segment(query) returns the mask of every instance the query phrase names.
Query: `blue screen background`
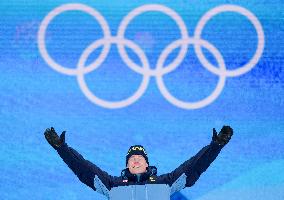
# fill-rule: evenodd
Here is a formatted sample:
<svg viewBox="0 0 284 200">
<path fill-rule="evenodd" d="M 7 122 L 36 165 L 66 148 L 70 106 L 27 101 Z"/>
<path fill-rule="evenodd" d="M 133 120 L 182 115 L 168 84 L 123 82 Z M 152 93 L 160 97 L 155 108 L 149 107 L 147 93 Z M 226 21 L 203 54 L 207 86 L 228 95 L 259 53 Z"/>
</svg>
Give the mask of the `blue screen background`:
<svg viewBox="0 0 284 200">
<path fill-rule="evenodd" d="M 78 0 L 73 2 L 63 0 L 29 1 L 12 0 L 0 2 L 0 126 L 0 199 L 99 199 L 106 199 L 83 184 L 79 180 L 61 159 L 55 150 L 48 145 L 43 134 L 46 128 L 53 126 L 59 134 L 66 129 L 66 142 L 86 158 L 112 175 L 120 175 L 121 170 L 125 168 L 125 155 L 129 147 L 134 144 L 142 144 L 147 150 L 150 163 L 158 168 L 158 174 L 170 172 L 199 151 L 204 146 L 210 143 L 214 126 L 219 131 L 223 125 L 230 125 L 234 130 L 234 135 L 229 144 L 224 147 L 217 158 L 200 178 L 193 187 L 185 188 L 171 199 L 205 200 L 240 199 L 277 200 L 284 199 L 284 90 L 283 50 L 284 42 L 283 1 L 277 0 L 272 2 L 262 1 L 217 0 L 143 1 Z M 255 15 L 261 24 L 264 34 L 264 48 L 260 58 L 253 68 L 242 75 L 226 78 L 223 90 L 215 100 L 207 105 L 196 109 L 186 109 L 178 107 L 168 101 L 159 90 L 155 77 L 151 76 L 145 93 L 135 102 L 122 108 L 110 109 L 96 104 L 86 97 L 79 86 L 76 75 L 67 75 L 54 70 L 45 60 L 39 51 L 38 38 L 39 27 L 47 14 L 57 7 L 69 3 L 80 3 L 97 10 L 107 21 L 112 36 L 116 36 L 120 24 L 123 18 L 134 9 L 147 4 L 159 4 L 174 10 L 184 21 L 189 36 L 193 36 L 197 24 L 204 14 L 215 7 L 227 4 L 231 4 L 243 7 Z M 68 69 L 76 69 L 81 55 L 90 44 L 103 37 L 102 28 L 94 18 L 84 12 L 76 11 L 67 11 L 55 17 L 46 30 L 46 46 L 50 56 L 58 63 Z M 246 17 L 234 12 L 224 12 L 215 16 L 207 22 L 200 38 L 211 43 L 222 54 L 227 70 L 234 70 L 248 62 L 255 53 L 258 41 L 255 28 Z M 129 97 L 137 90 L 144 76 L 129 68 L 120 56 L 116 45 L 112 43 L 109 53 L 100 67 L 84 75 L 85 81 L 91 92 L 100 98 L 109 101 L 118 101 Z M 168 16 L 160 12 L 148 12 L 135 17 L 126 28 L 125 37 L 140 47 L 147 57 L 150 68 L 154 70 L 159 57 L 166 47 L 174 41 L 181 38 L 180 31 L 176 23 Z M 175 70 L 163 76 L 164 83 L 172 95 L 183 101 L 194 102 L 208 97 L 216 87 L 219 77 L 205 68 L 200 62 L 191 44 L 185 57 Z M 91 63 L 101 54 L 102 46 L 93 51 L 88 57 L 86 63 Z M 126 48 L 129 56 L 140 67 L 142 62 L 132 49 Z M 217 63 L 212 53 L 207 48 L 202 48 L 205 56 L 213 65 Z M 166 59 L 165 64 L 171 63 L 179 53 L 178 47 Z"/>
</svg>

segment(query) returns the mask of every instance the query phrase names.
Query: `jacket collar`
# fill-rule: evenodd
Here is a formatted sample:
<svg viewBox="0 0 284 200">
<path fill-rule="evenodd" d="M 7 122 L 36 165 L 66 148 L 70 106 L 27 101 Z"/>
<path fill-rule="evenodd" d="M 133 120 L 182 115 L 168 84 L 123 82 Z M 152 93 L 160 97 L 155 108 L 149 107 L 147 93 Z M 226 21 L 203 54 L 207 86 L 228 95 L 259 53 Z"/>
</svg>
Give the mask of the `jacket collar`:
<svg viewBox="0 0 284 200">
<path fill-rule="evenodd" d="M 138 183 L 143 182 L 149 179 L 149 177 L 154 176 L 152 175 L 157 175 L 157 168 L 154 166 L 150 166 L 146 168 L 146 172 L 138 175 L 130 173 L 129 169 L 127 168 L 123 170 L 122 169 L 121 176 L 123 180 L 126 180 L 130 182 L 133 182 Z"/>
</svg>

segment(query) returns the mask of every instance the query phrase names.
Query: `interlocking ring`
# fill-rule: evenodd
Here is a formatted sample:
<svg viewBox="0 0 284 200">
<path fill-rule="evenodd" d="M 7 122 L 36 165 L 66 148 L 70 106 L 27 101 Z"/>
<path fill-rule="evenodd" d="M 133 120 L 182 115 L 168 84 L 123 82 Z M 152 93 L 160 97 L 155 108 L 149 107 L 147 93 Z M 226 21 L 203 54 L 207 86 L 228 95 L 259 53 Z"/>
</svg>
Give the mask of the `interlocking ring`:
<svg viewBox="0 0 284 200">
<path fill-rule="evenodd" d="M 213 102 L 220 94 L 225 85 L 226 77 L 232 77 L 239 76 L 251 70 L 258 62 L 263 52 L 264 46 L 264 35 L 262 27 L 260 23 L 253 13 L 242 7 L 235 5 L 222 5 L 214 8 L 209 11 L 200 19 L 195 30 L 193 37 L 189 37 L 185 24 L 181 17 L 173 10 L 163 5 L 155 4 L 149 4 L 138 7 L 125 16 L 120 25 L 116 36 L 111 35 L 109 26 L 103 16 L 96 10 L 83 4 L 64 4 L 51 11 L 44 19 L 41 23 L 38 34 L 38 47 L 41 55 L 48 65 L 57 71 L 64 74 L 77 76 L 77 80 L 81 90 L 90 101 L 100 106 L 112 109 L 125 107 L 137 101 L 143 95 L 147 88 L 151 77 L 155 77 L 159 89 L 161 93 L 169 102 L 178 107 L 185 109 L 196 109 L 204 107 Z M 84 50 L 78 62 L 76 69 L 67 68 L 62 66 L 50 57 L 46 49 L 45 38 L 47 27 L 55 17 L 66 11 L 75 11 L 73 10 L 81 11 L 89 14 L 95 18 L 101 26 L 103 33 L 103 38 L 95 41 Z M 223 12 L 236 12 L 248 18 L 255 28 L 257 33 L 258 41 L 256 52 L 248 63 L 234 70 L 227 70 L 225 63 L 221 54 L 212 44 L 205 40 L 201 39 L 201 33 L 206 23 L 214 16 Z M 110 46 L 114 44 L 117 45 L 119 54 L 125 64 L 131 69 L 137 73 L 143 75 L 142 81 L 138 89 L 129 97 L 120 101 L 107 101 L 97 97 L 90 90 L 85 82 L 84 75 L 97 69 L 105 60 L 110 50 Z M 174 41 L 165 48 L 160 55 L 156 64 L 156 68 L 151 68 L 147 57 L 142 49 L 132 41 L 125 38 L 124 35 L 128 25 L 134 18 L 146 12 L 160 12 L 172 18 L 180 29 L 181 39 Z M 178 99 L 171 94 L 166 87 L 163 81 L 163 76 L 175 70 L 185 58 L 188 48 L 191 43 L 194 47 L 195 53 L 203 66 L 211 72 L 219 76 L 219 80 L 215 89 L 209 96 L 199 101 L 193 102 L 187 102 Z M 86 67 L 86 62 L 90 54 L 99 47 L 104 47 L 98 58 Z M 201 47 L 206 48 L 216 58 L 218 66 L 213 65 L 204 57 Z M 142 67 L 131 60 L 126 51 L 125 47 L 132 49 L 137 55 L 141 61 Z M 169 54 L 177 48 L 180 48 L 179 52 L 175 59 L 165 67 L 165 62 Z"/>
</svg>

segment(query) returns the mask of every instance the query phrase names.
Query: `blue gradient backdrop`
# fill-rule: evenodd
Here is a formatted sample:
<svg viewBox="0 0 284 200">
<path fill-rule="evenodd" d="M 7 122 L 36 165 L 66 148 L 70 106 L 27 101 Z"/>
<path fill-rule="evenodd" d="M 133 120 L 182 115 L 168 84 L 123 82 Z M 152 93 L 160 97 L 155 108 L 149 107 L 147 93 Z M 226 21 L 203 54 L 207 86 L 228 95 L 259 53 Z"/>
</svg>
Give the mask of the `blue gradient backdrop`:
<svg viewBox="0 0 284 200">
<path fill-rule="evenodd" d="M 66 130 L 66 142 L 86 158 L 113 175 L 118 175 L 125 166 L 125 153 L 131 144 L 143 144 L 148 151 L 150 164 L 157 166 L 159 174 L 169 172 L 210 142 L 213 127 L 219 130 L 225 124 L 232 126 L 235 134 L 231 141 L 222 151 L 219 156 L 193 187 L 185 189 L 171 199 L 205 200 L 238 199 L 279 200 L 284 198 L 284 107 L 283 32 L 284 28 L 283 1 L 278 0 L 272 1 L 253 0 L 249 1 L 194 0 L 166 1 L 79 0 L 75 3 L 83 3 L 98 10 L 105 18 L 111 28 L 112 35 L 116 34 L 120 22 L 131 10 L 145 4 L 154 3 L 162 4 L 176 11 L 183 19 L 191 36 L 198 21 L 209 10 L 220 5 L 230 3 L 241 6 L 251 11 L 261 23 L 265 34 L 265 47 L 261 58 L 253 69 L 239 77 L 228 77 L 223 91 L 215 101 L 206 107 L 194 110 L 184 110 L 169 103 L 161 94 L 153 77 L 143 96 L 135 103 L 125 108 L 110 110 L 94 104 L 85 97 L 78 85 L 75 77 L 61 74 L 49 67 L 40 54 L 37 45 L 37 33 L 41 22 L 46 15 L 57 6 L 71 2 L 63 0 L 29 1 L 12 0 L 0 2 L 0 169 L 0 199 L 58 199 L 62 200 L 93 199 L 101 200 L 105 198 L 82 184 L 45 140 L 43 134 L 47 127 L 54 126 L 58 132 Z M 85 48 L 92 42 L 102 37 L 101 29 L 96 21 L 86 14 L 73 11 L 58 16 L 48 27 L 46 44 L 51 56 L 59 63 L 69 68 L 75 68 L 79 58 Z M 217 15 L 209 21 L 202 33 L 202 38 L 213 44 L 221 53 L 228 69 L 234 69 L 246 63 L 255 52 L 257 41 L 256 32 L 253 26 L 244 16 L 230 12 Z M 129 69 L 119 56 L 116 46 L 114 44 L 107 58 L 99 69 L 86 75 L 86 81 L 94 94 L 107 100 L 120 100 L 132 94 L 139 86 L 142 76 Z M 180 37 L 178 28 L 170 18 L 160 13 L 144 13 L 129 24 L 125 36 L 142 47 L 153 67 L 164 47 Z M 196 101 L 208 96 L 216 86 L 218 77 L 207 70 L 200 64 L 191 46 L 187 56 L 177 70 L 164 76 L 165 83 L 173 95 L 183 100 Z M 88 62 L 93 61 L 102 49 L 98 49 L 89 57 Z M 207 57 L 214 62 L 210 53 L 204 51 Z M 139 60 L 129 51 L 134 60 Z M 177 55 L 174 51 L 172 57 Z"/>
</svg>

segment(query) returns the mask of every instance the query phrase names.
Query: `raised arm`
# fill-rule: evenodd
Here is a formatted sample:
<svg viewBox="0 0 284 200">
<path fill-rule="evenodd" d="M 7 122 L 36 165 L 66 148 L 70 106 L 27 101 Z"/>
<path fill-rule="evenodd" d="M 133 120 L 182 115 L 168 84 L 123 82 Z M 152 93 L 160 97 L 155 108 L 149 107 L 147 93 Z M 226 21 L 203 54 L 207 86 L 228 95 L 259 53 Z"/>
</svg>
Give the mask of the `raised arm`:
<svg viewBox="0 0 284 200">
<path fill-rule="evenodd" d="M 198 180 L 200 176 L 210 165 L 215 159 L 218 155 L 222 148 L 228 143 L 230 139 L 233 134 L 233 130 L 228 126 L 224 126 L 218 135 L 217 134 L 215 129 L 213 129 L 213 135 L 212 140 L 210 144 L 202 148 L 197 154 L 186 161 L 173 171 L 167 174 L 161 175 L 162 179 L 172 187 L 172 193 L 173 193 L 182 189 L 185 187 L 189 187 L 193 185 Z"/>
<path fill-rule="evenodd" d="M 109 175 L 94 164 L 87 160 L 74 149 L 68 146 L 65 142 L 65 130 L 59 137 L 53 128 L 46 130 L 44 134 L 46 139 L 51 146 L 55 149 L 63 160 L 79 179 L 82 182 L 93 189 L 105 195 L 108 195 L 106 190 L 110 190 L 112 183 L 112 176 Z"/>
</svg>

